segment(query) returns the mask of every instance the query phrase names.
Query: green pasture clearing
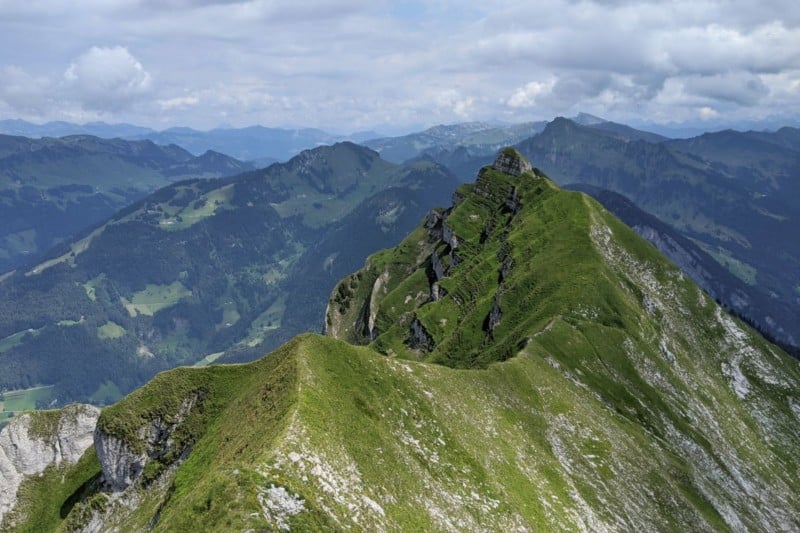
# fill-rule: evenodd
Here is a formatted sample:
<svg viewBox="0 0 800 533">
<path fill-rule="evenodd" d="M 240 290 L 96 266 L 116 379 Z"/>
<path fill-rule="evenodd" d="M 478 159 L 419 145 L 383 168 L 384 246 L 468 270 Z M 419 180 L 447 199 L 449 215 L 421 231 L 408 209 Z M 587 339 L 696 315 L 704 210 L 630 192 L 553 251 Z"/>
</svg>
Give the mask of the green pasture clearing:
<svg viewBox="0 0 800 533">
<path fill-rule="evenodd" d="M 4 250 L 9 250 L 15 253 L 23 253 L 36 251 L 38 249 L 36 243 L 36 229 L 28 229 L 5 236 L 3 240 Z"/>
<path fill-rule="evenodd" d="M 220 357 L 225 353 L 223 352 L 218 352 L 209 354 L 197 362 L 192 366 L 197 367 L 203 367 L 213 363 Z"/>
<path fill-rule="evenodd" d="M 721 265 L 742 281 L 751 286 L 757 285 L 757 269 L 750 265 L 733 257 L 732 253 L 725 248 L 719 246 L 715 247 L 710 246 L 698 241 L 698 244 Z"/>
<path fill-rule="evenodd" d="M 172 216 L 163 219 L 159 222 L 159 226 L 163 229 L 170 230 L 178 230 L 185 229 L 202 220 L 214 215 L 218 209 L 222 209 L 229 205 L 230 200 L 232 196 L 233 186 L 229 185 L 218 189 L 216 189 L 200 197 L 198 200 L 191 202 L 189 206 L 177 212 Z"/>
<path fill-rule="evenodd" d="M 125 298 L 120 299 L 130 316 L 134 317 L 139 314 L 150 316 L 161 310 L 176 304 L 183 298 L 191 296 L 192 292 L 188 289 L 179 281 L 176 281 L 168 285 L 162 285 L 148 284 L 143 291 L 139 291 L 133 295 L 130 301 Z"/>
<path fill-rule="evenodd" d="M 252 323 L 248 335 L 247 344 L 252 347 L 263 341 L 263 333 L 270 330 L 281 328 L 282 318 L 286 308 L 286 294 L 277 298 L 268 309 L 258 316 Z"/>
<path fill-rule="evenodd" d="M 47 401 L 51 398 L 53 386 L 40 386 L 27 389 L 23 389 L 4 392 L 3 395 L 4 400 L 0 404 L 0 423 L 5 421 L 20 412 L 35 410 L 38 401 Z"/>
<path fill-rule="evenodd" d="M 26 334 L 30 333 L 30 334 L 35 336 L 39 334 L 39 330 L 35 329 L 28 329 L 13 334 L 0 340 L 0 354 L 20 344 Z"/>
<path fill-rule="evenodd" d="M 74 267 L 74 258 L 87 249 L 93 239 L 104 231 L 105 226 L 101 226 L 84 238 L 70 245 L 71 251 L 64 254 L 56 258 L 41 263 L 25 274 L 27 276 L 36 275 L 49 268 L 63 262 L 67 262 Z"/>
<path fill-rule="evenodd" d="M 78 325 L 83 324 L 86 320 L 85 316 L 81 316 L 79 320 L 76 320 L 66 319 L 58 321 L 56 325 L 64 327 L 69 327 Z"/>
<path fill-rule="evenodd" d="M 101 274 L 84 283 L 83 286 L 86 292 L 88 298 L 92 301 L 96 301 L 96 290 L 97 286 L 101 284 L 105 280 L 106 276 L 105 274 Z"/>
<path fill-rule="evenodd" d="M 125 335 L 126 331 L 123 327 L 116 323 L 112 321 L 108 321 L 103 325 L 97 328 L 97 334 L 98 338 L 103 339 L 112 339 L 119 338 Z"/>
<path fill-rule="evenodd" d="M 220 330 L 233 325 L 238 322 L 241 316 L 238 310 L 235 297 L 234 297 L 228 292 L 220 298 L 220 303 L 223 313 L 221 321 L 216 325 L 216 329 Z"/>
</svg>

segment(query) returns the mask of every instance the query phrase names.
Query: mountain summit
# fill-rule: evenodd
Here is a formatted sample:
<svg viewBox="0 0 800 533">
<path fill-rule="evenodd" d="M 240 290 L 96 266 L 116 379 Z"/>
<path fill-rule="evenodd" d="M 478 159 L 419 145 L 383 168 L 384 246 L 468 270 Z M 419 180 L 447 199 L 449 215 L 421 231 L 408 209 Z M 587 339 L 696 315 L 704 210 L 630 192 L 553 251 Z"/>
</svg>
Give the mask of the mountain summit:
<svg viewBox="0 0 800 533">
<path fill-rule="evenodd" d="M 526 159 L 514 148 L 505 148 L 498 156 L 492 166 L 497 171 L 508 174 L 512 176 L 519 176 L 533 170 L 530 162 Z"/>
<path fill-rule="evenodd" d="M 164 373 L 99 415 L 93 446 L 75 466 L 61 465 L 22 483 L 19 502 L 4 523 L 33 529 L 208 530 L 503 531 L 560 530 L 796 531 L 799 527 L 800 490 L 797 425 L 800 421 L 799 364 L 726 313 L 651 246 L 583 193 L 563 191 L 513 152 L 503 152 L 495 165 L 482 169 L 475 183 L 458 187 L 451 208 L 433 210 L 399 246 L 372 255 L 362 269 L 342 280 L 331 295 L 326 316 L 326 336 L 302 335 L 255 363 L 178 369 Z"/>
</svg>

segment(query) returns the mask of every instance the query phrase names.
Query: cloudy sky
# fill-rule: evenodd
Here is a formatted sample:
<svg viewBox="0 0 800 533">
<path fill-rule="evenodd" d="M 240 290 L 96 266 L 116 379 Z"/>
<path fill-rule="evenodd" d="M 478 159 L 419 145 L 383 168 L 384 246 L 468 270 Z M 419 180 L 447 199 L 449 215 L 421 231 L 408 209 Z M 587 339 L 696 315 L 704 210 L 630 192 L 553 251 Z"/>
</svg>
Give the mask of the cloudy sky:
<svg viewBox="0 0 800 533">
<path fill-rule="evenodd" d="M 589 1 L 311 0 L 0 0 L 0 118 L 21 118 L 37 122 L 50 120 L 128 122 L 159 129 L 180 124 L 204 129 L 224 125 L 312 126 L 342 132 L 373 128 L 398 130 L 470 120 L 516 122 L 586 112 L 627 123 L 731 123 L 779 117 L 796 126 L 800 121 L 800 10 L 795 0 L 690 0 L 686 1 L 598 0 Z"/>
</svg>

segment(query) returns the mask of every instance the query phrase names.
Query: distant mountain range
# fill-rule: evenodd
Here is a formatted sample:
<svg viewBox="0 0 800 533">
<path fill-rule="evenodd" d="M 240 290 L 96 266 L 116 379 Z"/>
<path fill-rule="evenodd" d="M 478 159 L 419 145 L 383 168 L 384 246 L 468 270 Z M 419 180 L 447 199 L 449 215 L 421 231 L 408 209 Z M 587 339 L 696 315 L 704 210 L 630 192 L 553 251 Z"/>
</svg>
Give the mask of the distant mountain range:
<svg viewBox="0 0 800 533">
<path fill-rule="evenodd" d="M 464 150 L 471 156 L 493 156 L 500 148 L 519 142 L 539 132 L 546 126 L 547 122 L 542 121 L 502 126 L 481 122 L 472 122 L 450 125 L 439 125 L 420 132 L 398 137 L 391 137 L 364 141 L 363 144 L 379 152 L 384 159 L 395 162 L 402 162 L 421 156 L 430 150 L 447 151 L 458 148 Z"/>
<path fill-rule="evenodd" d="M 339 135 L 312 128 L 289 129 L 254 126 L 243 128 L 219 128 L 208 131 L 201 131 L 185 127 L 175 127 L 160 131 L 127 124 L 110 124 L 95 122 L 82 125 L 64 122 L 51 122 L 39 125 L 20 120 L 1 120 L 0 133 L 36 138 L 43 137 L 60 137 L 70 135 L 90 135 L 106 138 L 120 138 L 130 140 L 149 140 L 162 145 L 177 144 L 195 155 L 200 155 L 209 150 L 220 152 L 240 160 L 256 162 L 260 166 L 266 166 L 273 162 L 284 161 L 306 149 L 343 141 L 361 142 L 380 135 L 373 131 L 356 132 L 349 135 Z"/>
<path fill-rule="evenodd" d="M 86 135 L 74 135 L 61 138 L 32 139 L 24 137 L 0 135 L 0 274 L 36 259 L 39 254 L 77 233 L 108 218 L 115 212 L 160 187 L 182 179 L 218 177 L 240 173 L 254 167 L 211 150 L 197 157 L 175 145 L 161 146 L 149 141 L 108 140 Z"/>
<path fill-rule="evenodd" d="M 687 139 L 673 139 L 583 113 L 573 118 L 505 126 L 478 122 L 436 127 L 400 137 L 369 139 L 371 132 L 354 135 L 392 161 L 433 162 L 446 166 L 463 182 L 492 160 L 498 147 L 514 144 L 560 184 L 581 183 L 620 193 L 679 232 L 750 288 L 747 299 L 734 298 L 741 288 L 731 286 L 719 292 L 721 302 L 745 316 L 761 330 L 787 345 L 797 346 L 800 341 L 800 282 L 797 278 L 799 252 L 790 227 L 798 214 L 791 199 L 797 192 L 799 129 L 786 127 L 773 132 L 747 132 L 723 131 Z M 38 127 L 21 121 L 3 121 L 0 126 L 30 133 L 65 133 L 70 127 L 103 134 L 148 135 L 160 142 L 178 142 L 198 150 L 211 143 L 249 158 L 261 153 L 257 165 L 265 165 L 277 159 L 263 155 L 267 149 L 284 156 L 303 147 L 331 141 L 336 137 L 315 129 L 287 130 L 258 127 L 200 132 L 185 127 L 157 132 L 134 126 L 96 123 L 78 126 L 57 122 Z M 30 254 L 98 219 L 68 216 L 40 217 L 70 231 L 52 237 L 40 229 L 36 234 L 12 224 L 0 254 L 6 254 L 6 270 Z M 81 204 L 80 215 L 100 211 L 107 216 L 110 209 Z M 111 206 L 118 207 L 133 198 L 129 195 Z"/>
<path fill-rule="evenodd" d="M 40 261 L 0 280 L 0 390 L 51 384 L 53 398 L 63 402 L 78 400 L 107 403 L 147 381 L 154 373 L 183 364 L 253 360 L 301 331 L 321 331 L 326 298 L 338 278 L 358 267 L 369 253 L 400 240 L 432 206 L 445 202 L 457 182 L 445 168 L 429 161 L 403 166 L 383 161 L 376 152 L 349 142 L 302 152 L 289 162 L 223 179 L 188 179 L 169 185 L 116 213 L 112 218 L 56 248 Z"/>
</svg>

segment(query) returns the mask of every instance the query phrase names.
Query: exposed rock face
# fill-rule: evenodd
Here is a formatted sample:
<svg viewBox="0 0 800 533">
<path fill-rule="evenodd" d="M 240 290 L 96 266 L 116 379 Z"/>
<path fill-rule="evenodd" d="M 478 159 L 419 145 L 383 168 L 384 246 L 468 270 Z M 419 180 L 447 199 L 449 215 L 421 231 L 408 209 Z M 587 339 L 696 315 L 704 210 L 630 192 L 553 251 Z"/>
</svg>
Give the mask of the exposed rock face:
<svg viewBox="0 0 800 533">
<path fill-rule="evenodd" d="M 509 190 L 509 195 L 506 201 L 505 206 L 515 214 L 519 211 L 521 207 L 517 187 L 512 187 L 510 191 Z"/>
<path fill-rule="evenodd" d="M 147 453 L 135 453 L 127 443 L 120 439 L 103 433 L 98 430 L 95 435 L 94 440 L 96 450 L 103 472 L 103 477 L 113 491 L 122 491 L 133 483 L 141 474 L 147 461 Z"/>
<path fill-rule="evenodd" d="M 452 250 L 457 249 L 459 244 L 458 238 L 453 231 L 451 227 L 444 223 L 443 228 L 442 240 L 448 244 Z"/>
<path fill-rule="evenodd" d="M 385 286 L 388 281 L 390 276 L 388 270 L 384 270 L 384 271 L 375 282 L 370 298 L 370 302 L 368 324 L 368 332 L 370 340 L 374 340 L 378 334 L 376 327 L 376 319 L 378 312 L 379 299 L 381 292 L 385 293 Z"/>
<path fill-rule="evenodd" d="M 529 161 L 516 150 L 512 148 L 506 148 L 500 152 L 492 166 L 496 170 L 503 173 L 515 176 L 519 176 L 525 173 L 532 172 L 533 168 Z"/>
<path fill-rule="evenodd" d="M 493 306 L 488 316 L 487 316 L 485 329 L 487 334 L 492 339 L 495 328 L 499 325 L 502 316 L 502 312 L 499 305 L 499 298 L 496 294 Z"/>
<path fill-rule="evenodd" d="M 411 348 L 431 351 L 435 346 L 434 340 L 427 331 L 424 326 L 416 317 L 411 324 L 411 336 L 409 340 L 409 345 Z"/>
<path fill-rule="evenodd" d="M 442 233 L 443 215 L 440 211 L 432 210 L 427 214 L 426 219 L 425 226 L 431 233 L 435 238 L 442 238 Z"/>
<path fill-rule="evenodd" d="M 155 460 L 172 451 L 175 443 L 172 436 L 178 426 L 188 415 L 191 410 L 197 403 L 199 399 L 196 395 L 184 400 L 172 421 L 168 422 L 160 418 L 154 419 L 139 429 L 136 436 L 135 443 L 143 445 L 140 450 L 136 449 L 128 442 L 115 436 L 106 434 L 98 428 L 94 433 L 94 442 L 97 454 L 103 473 L 103 478 L 112 490 L 116 492 L 123 491 L 137 481 L 141 476 L 148 462 Z M 180 450 L 180 460 L 185 457 L 187 450 Z"/>
<path fill-rule="evenodd" d="M 21 483 L 28 477 L 40 474 L 50 465 L 75 464 L 92 443 L 92 435 L 101 410 L 93 406 L 76 404 L 65 407 L 60 411 L 52 434 L 39 435 L 31 426 L 36 424 L 35 418 L 52 414 L 34 413 L 24 414 L 16 418 L 0 431 L 0 522 L 6 513 L 12 510 L 16 503 L 17 492 Z"/>
</svg>

